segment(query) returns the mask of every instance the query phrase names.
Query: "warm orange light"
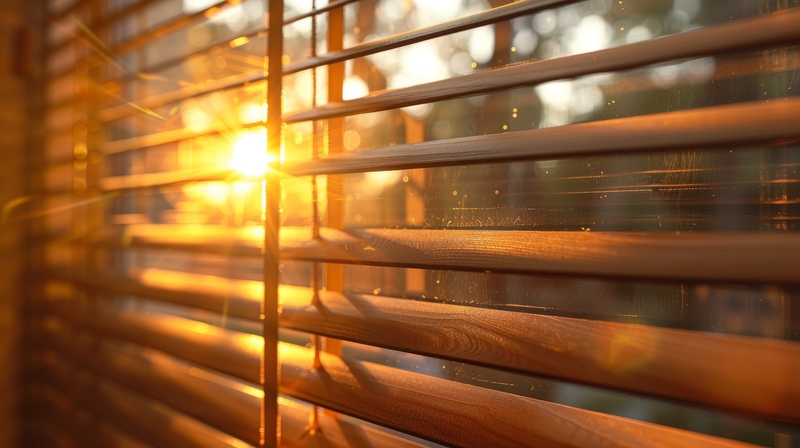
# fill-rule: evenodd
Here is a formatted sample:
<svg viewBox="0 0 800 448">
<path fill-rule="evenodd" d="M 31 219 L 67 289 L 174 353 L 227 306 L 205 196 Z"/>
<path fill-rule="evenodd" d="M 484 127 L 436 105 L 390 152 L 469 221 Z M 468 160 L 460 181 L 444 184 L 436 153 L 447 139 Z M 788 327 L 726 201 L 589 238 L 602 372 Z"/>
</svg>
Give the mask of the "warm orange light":
<svg viewBox="0 0 800 448">
<path fill-rule="evenodd" d="M 243 45 L 249 42 L 249 38 L 245 36 L 242 36 L 237 38 L 230 41 L 230 46 L 233 48 Z"/>
<path fill-rule="evenodd" d="M 246 130 L 241 133 L 234 144 L 231 162 L 231 167 L 242 174 L 248 176 L 257 177 L 262 175 L 266 172 L 268 163 L 272 161 L 267 152 L 267 134 L 266 129 L 262 127 L 258 127 L 253 130 Z"/>
<path fill-rule="evenodd" d="M 216 182 L 210 182 L 190 183 L 183 186 L 182 190 L 191 199 L 199 201 L 206 201 L 217 206 L 221 206 L 228 201 L 229 193 L 229 185 L 225 182 L 218 181 Z"/>
</svg>

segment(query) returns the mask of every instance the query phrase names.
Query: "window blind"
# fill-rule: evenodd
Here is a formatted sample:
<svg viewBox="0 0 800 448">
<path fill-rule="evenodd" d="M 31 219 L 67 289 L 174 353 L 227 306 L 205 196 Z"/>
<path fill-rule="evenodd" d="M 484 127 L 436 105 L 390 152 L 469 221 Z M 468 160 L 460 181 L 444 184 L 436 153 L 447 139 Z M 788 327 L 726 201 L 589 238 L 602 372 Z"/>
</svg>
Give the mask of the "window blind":
<svg viewBox="0 0 800 448">
<path fill-rule="evenodd" d="M 33 156 L 33 205 L 16 218 L 29 220 L 37 244 L 31 251 L 26 315 L 28 436 L 32 443 L 63 446 L 767 446 L 788 447 L 800 441 L 800 335 L 797 141 L 800 137 L 797 1 L 564 1 L 271 0 L 263 1 L 77 0 L 51 3 L 46 22 L 41 148 Z"/>
</svg>

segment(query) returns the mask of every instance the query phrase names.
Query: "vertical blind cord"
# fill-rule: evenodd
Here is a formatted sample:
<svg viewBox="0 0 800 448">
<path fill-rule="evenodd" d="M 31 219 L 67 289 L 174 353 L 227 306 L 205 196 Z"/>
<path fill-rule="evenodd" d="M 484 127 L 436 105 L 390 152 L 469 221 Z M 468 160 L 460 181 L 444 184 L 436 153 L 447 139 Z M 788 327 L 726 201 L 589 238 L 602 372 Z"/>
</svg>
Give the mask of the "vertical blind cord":
<svg viewBox="0 0 800 448">
<path fill-rule="evenodd" d="M 317 176 L 311 176 L 312 188 L 312 230 L 314 239 L 319 237 L 319 216 Z M 316 307 L 319 303 L 319 262 L 312 262 L 312 273 L 311 285 L 313 289 L 312 305 Z M 307 430 L 313 436 L 319 428 L 319 411 L 318 407 L 315 403 L 312 407 Z M 321 368 L 320 358 L 320 354 L 322 339 L 319 335 L 313 334 L 314 358 L 313 369 Z M 316 23 L 316 15 L 312 15 L 311 18 L 312 23 L 310 41 L 310 57 L 316 57 L 317 34 Z M 316 160 L 318 158 L 317 131 L 317 122 L 312 120 L 312 133 L 311 137 L 312 145 L 312 159 Z M 317 86 L 316 67 L 311 70 L 312 95 L 311 96 L 312 108 L 316 107 Z M 316 9 L 315 0 L 312 0 L 312 11 Z"/>
</svg>

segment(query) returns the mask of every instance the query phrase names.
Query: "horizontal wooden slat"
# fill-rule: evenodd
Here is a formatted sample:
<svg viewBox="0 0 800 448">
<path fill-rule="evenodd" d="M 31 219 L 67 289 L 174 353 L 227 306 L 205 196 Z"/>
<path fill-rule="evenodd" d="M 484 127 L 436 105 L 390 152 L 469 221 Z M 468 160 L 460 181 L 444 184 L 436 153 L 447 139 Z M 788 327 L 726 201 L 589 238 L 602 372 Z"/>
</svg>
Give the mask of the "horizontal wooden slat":
<svg viewBox="0 0 800 448">
<path fill-rule="evenodd" d="M 219 90 L 229 89 L 246 85 L 266 79 L 264 69 L 258 69 L 220 79 L 210 83 L 202 83 L 151 96 L 134 102 L 122 104 L 98 111 L 96 116 L 99 122 L 107 122 L 122 118 L 143 109 L 149 109 L 177 102 L 185 99 Z"/>
<path fill-rule="evenodd" d="M 261 337 L 233 331 L 183 318 L 159 314 L 117 309 L 110 306 L 97 307 L 90 311 L 71 309 L 62 309 L 58 312 L 76 324 L 97 332 L 159 350 L 253 383 L 260 383 L 259 371 L 263 342 Z"/>
<path fill-rule="evenodd" d="M 100 229 L 87 237 L 84 241 L 89 244 L 129 247 L 141 247 L 184 250 L 191 251 L 213 253 L 223 253 L 228 255 L 261 257 L 264 238 L 264 229 L 260 226 L 249 226 L 237 227 L 223 226 L 155 224 L 136 225 L 108 227 Z"/>
<path fill-rule="evenodd" d="M 696 233 L 575 232 L 511 230 L 461 230 L 385 229 L 339 230 L 327 228 L 320 229 L 320 238 L 313 239 L 310 228 L 283 227 L 280 231 L 281 259 L 396 267 L 630 278 L 794 284 L 800 283 L 795 267 L 800 258 L 800 235 L 791 233 Z M 247 256 L 262 256 L 263 228 L 255 226 L 241 227 L 164 225 L 144 224 L 105 228 L 86 238 L 85 243 L 184 250 Z"/>
<path fill-rule="evenodd" d="M 99 180 L 99 187 L 100 191 L 115 191 L 159 187 L 189 182 L 208 181 L 231 181 L 239 179 L 243 177 L 234 170 L 229 168 L 210 168 L 208 169 L 202 169 L 162 172 L 122 176 L 107 177 Z"/>
<path fill-rule="evenodd" d="M 57 390 L 55 385 L 47 382 L 45 378 L 38 378 L 29 382 L 30 393 L 28 406 L 32 408 L 32 414 L 39 418 L 52 422 L 54 426 L 62 430 L 65 436 L 73 440 L 71 446 L 119 448 L 151 448 L 153 446 L 135 438 L 132 434 L 123 432 L 114 425 L 108 422 L 107 416 L 100 417 L 78 406 L 64 394 L 68 392 L 63 389 Z"/>
<path fill-rule="evenodd" d="M 442 24 L 416 30 L 365 43 L 340 52 L 333 52 L 321 57 L 308 59 L 284 66 L 284 73 L 287 74 L 359 56 L 370 54 L 456 32 L 515 17 L 562 4 L 576 3 L 576 0 L 529 0 L 479 13 Z M 267 78 L 263 71 L 254 71 L 234 77 L 226 78 L 225 82 L 219 82 L 212 86 L 190 87 L 147 98 L 133 103 L 140 107 L 151 108 L 188 98 L 192 96 L 211 91 L 236 87 Z M 102 122 L 111 121 L 134 113 L 136 109 L 127 103 L 98 111 L 98 119 Z M 341 0 L 324 7 L 318 8 L 318 12 L 324 12 L 351 3 L 351 1 Z M 311 12 L 287 19 L 283 23 L 290 23 L 311 16 Z M 331 58 L 321 60 L 318 58 Z"/>
<path fill-rule="evenodd" d="M 102 16 L 88 23 L 84 24 L 85 28 L 95 34 L 102 32 L 110 25 L 155 3 L 160 0 L 140 0 L 125 8 L 121 9 L 116 12 L 104 17 Z M 84 38 L 85 31 L 81 30 L 75 38 L 64 41 L 52 47 L 46 49 L 47 56 L 54 54 L 72 44 L 77 39 Z M 60 76 L 64 74 L 61 73 L 55 76 Z"/>
<path fill-rule="evenodd" d="M 121 385 L 154 398 L 190 416 L 254 445 L 258 445 L 260 438 L 259 429 L 260 397 L 263 391 L 240 383 L 237 388 L 213 379 L 214 375 L 204 375 L 189 365 L 172 362 L 165 356 L 142 350 L 129 350 L 125 354 L 106 344 L 96 344 L 89 346 L 63 336 L 61 340 L 52 340 L 53 347 L 70 358 L 72 363 Z"/>
<path fill-rule="evenodd" d="M 223 0 L 194 13 L 181 15 L 148 29 L 132 38 L 113 48 L 111 54 L 118 56 L 146 44 L 156 38 L 161 37 L 171 32 L 179 29 L 191 23 L 193 20 L 207 16 L 213 17 L 213 13 L 229 3 L 236 3 L 235 1 Z"/>
<path fill-rule="evenodd" d="M 151 65 L 147 65 L 141 68 L 140 72 L 124 74 L 117 79 L 123 81 L 139 78 L 140 73 L 151 74 L 157 73 L 178 65 L 198 56 L 203 55 L 213 55 L 229 49 L 240 46 L 242 41 L 248 42 L 253 39 L 258 38 L 262 38 L 266 36 L 267 30 L 262 25 L 245 31 L 233 37 L 227 36 L 221 39 L 216 39 L 208 44 L 193 51 L 160 61 Z"/>
<path fill-rule="evenodd" d="M 213 83 L 187 87 L 153 96 L 131 103 L 127 103 L 101 110 L 97 113 L 97 117 L 100 122 L 106 122 L 115 120 L 131 114 L 140 108 L 148 109 L 168 104 L 198 95 L 214 91 L 238 87 L 266 79 L 265 70 L 255 70 L 249 72 L 224 78 Z M 339 0 L 318 9 L 286 19 L 284 24 L 287 24 L 344 6 L 358 0 Z"/>
<path fill-rule="evenodd" d="M 82 368 L 89 368 L 97 375 L 157 399 L 172 407 L 202 420 L 254 445 L 258 445 L 260 438 L 260 411 L 261 405 L 260 390 L 243 384 L 233 387 L 191 367 L 173 362 L 167 363 L 158 354 L 140 350 L 132 350 L 128 353 L 118 352 L 105 345 L 94 353 L 73 347 L 66 347 L 56 342 L 59 347 L 69 353 L 72 360 L 81 363 Z M 319 430 L 312 434 L 307 431 L 311 409 L 289 400 L 279 397 L 279 412 L 281 416 L 281 434 L 283 443 L 313 447 L 320 446 L 335 447 L 362 446 L 391 447 L 419 447 L 418 444 L 344 417 L 338 419 L 322 412 L 318 414 Z M 356 436 L 357 440 L 348 439 L 348 435 Z M 249 393 L 244 390 L 254 390 Z"/>
<path fill-rule="evenodd" d="M 138 394 L 130 392 L 86 371 L 59 361 L 56 356 L 47 356 L 45 366 L 48 370 L 45 377 L 56 391 L 68 391 L 81 398 L 78 403 L 87 408 L 94 414 L 100 415 L 155 447 L 172 448 L 217 448 L 234 447 L 239 448 L 247 444 L 185 416 L 163 405 Z"/>
<path fill-rule="evenodd" d="M 724 52 L 739 51 L 767 46 L 796 43 L 798 38 L 794 25 L 800 18 L 800 10 L 789 10 L 702 29 L 584 54 L 514 65 L 407 88 L 377 92 L 359 99 L 337 103 L 331 103 L 284 117 L 285 122 L 298 122 L 385 110 L 436 101 L 543 83 L 548 81 L 604 72 L 629 69 L 671 60 L 712 55 Z M 191 86 L 140 100 L 131 104 L 139 107 L 152 108 L 216 90 L 233 88 L 264 79 L 264 71 L 257 70 L 219 80 L 213 85 Z M 128 115 L 138 110 L 129 103 L 98 111 L 98 119 L 102 122 L 111 121 Z M 524 3 L 515 3 L 506 7 L 515 7 Z M 290 65 L 284 71 L 291 74 Z"/>
<path fill-rule="evenodd" d="M 281 234 L 281 258 L 336 263 L 422 268 L 577 275 L 713 281 L 800 283 L 795 267 L 800 259 L 800 235 L 769 233 L 685 233 L 678 235 L 669 233 L 516 231 L 510 230 L 424 230 L 378 229 L 343 231 L 322 228 L 320 239 L 311 239 L 305 229 L 283 228 Z"/>
<path fill-rule="evenodd" d="M 149 442 L 158 447 L 169 448 L 184 446 L 188 448 L 201 447 L 241 447 L 243 443 L 219 432 L 203 426 L 192 420 L 163 406 L 156 406 L 151 402 L 135 396 L 109 383 L 103 382 L 89 387 L 95 391 L 92 395 L 94 399 L 98 400 L 103 409 L 115 413 L 120 424 Z"/>
<path fill-rule="evenodd" d="M 144 269 L 125 275 L 108 271 L 85 274 L 79 272 L 54 270 L 47 273 L 49 278 L 72 282 L 79 286 L 106 293 L 144 297 L 166 302 L 202 309 L 230 316 L 260 321 L 261 306 L 264 290 L 263 283 L 259 281 L 228 279 L 228 278 L 162 269 Z"/>
<path fill-rule="evenodd" d="M 280 325 L 287 328 L 370 345 L 549 377 L 684 402 L 770 420 L 800 423 L 800 409 L 793 405 L 800 401 L 800 385 L 791 378 L 800 377 L 800 344 L 794 342 L 550 316 L 397 299 L 372 295 L 318 292 L 319 305 L 313 305 L 313 291 L 308 288 L 280 285 Z M 216 277 L 157 270 L 136 289 L 140 296 L 193 306 L 191 298 L 196 297 L 199 304 L 215 304 L 205 308 L 219 311 L 226 306 L 244 311 L 236 316 L 259 320 L 261 282 L 223 279 Z M 119 293 L 129 293 L 137 280 L 106 277 L 85 281 L 81 284 Z"/>
<path fill-rule="evenodd" d="M 335 0 L 307 12 L 294 15 L 288 18 L 285 18 L 283 24 L 286 25 L 311 17 L 317 15 L 322 14 L 361 0 Z"/>
<path fill-rule="evenodd" d="M 217 123 L 206 131 L 196 132 L 186 128 L 174 129 L 122 139 L 109 141 L 99 145 L 99 151 L 104 154 L 112 154 L 175 142 L 192 138 L 220 134 L 224 135 L 228 134 L 232 134 L 242 130 L 265 125 L 260 122 L 253 122 L 255 123 L 238 124 L 233 128 L 229 128 L 223 123 Z"/>
<path fill-rule="evenodd" d="M 289 74 L 313 68 L 360 57 L 409 45 L 442 36 L 455 33 L 530 14 L 547 9 L 575 3 L 579 0 L 528 0 L 520 1 L 437 24 L 364 42 L 342 50 L 336 51 L 290 63 L 283 70 L 284 74 Z"/>
<path fill-rule="evenodd" d="M 333 155 L 322 159 L 272 167 L 292 176 L 320 175 L 461 165 L 575 157 L 580 156 L 717 147 L 733 145 L 761 144 L 800 139 L 800 98 L 789 97 L 776 100 L 743 103 L 590 122 L 557 127 L 392 146 Z M 225 180 L 233 171 L 229 169 L 210 169 L 206 171 L 155 173 L 104 178 L 99 182 L 102 190 L 112 190 L 158 186 L 194 180 Z M 102 153 L 111 154 L 217 133 L 216 130 L 200 134 L 181 129 L 108 142 L 100 147 Z M 245 125 L 242 129 L 263 126 L 262 122 Z"/>
<path fill-rule="evenodd" d="M 370 363 L 340 358 L 324 353 L 320 354 L 321 368 L 314 368 L 313 350 L 281 343 L 280 347 L 281 392 L 336 410 L 444 444 L 463 446 L 521 447 L 526 446 L 548 447 L 625 446 L 751 446 L 746 444 L 579 409 L 482 388 Z"/>
<path fill-rule="evenodd" d="M 113 48 L 110 54 L 119 55 L 128 52 L 150 42 L 155 38 L 159 38 L 171 32 L 179 29 L 189 24 L 196 19 L 206 16 L 213 17 L 213 12 L 229 3 L 236 3 L 224 0 L 194 13 L 180 16 L 147 30 L 143 33 Z M 284 20 L 284 26 L 349 4 L 360 0 L 337 0 L 317 9 L 293 16 Z M 171 65 L 176 64 L 194 55 L 195 54 L 177 57 Z M 243 36 L 249 39 L 264 31 L 263 27 L 260 31 Z M 72 68 L 53 76 L 54 79 L 71 72 Z M 152 68 L 141 70 L 145 73 L 152 72 Z M 99 62 L 103 60 L 100 56 L 93 56 Z M 163 68 L 164 63 L 159 63 L 158 67 Z M 136 77 L 141 73 L 134 73 L 132 77 Z M 227 41 L 232 41 L 236 38 L 228 38 Z"/>
<path fill-rule="evenodd" d="M 312 304 L 313 293 L 303 288 L 282 287 L 280 324 L 287 328 L 399 350 L 550 377 L 695 404 L 759 418 L 800 423 L 800 384 L 793 379 L 800 377 L 800 344 L 793 342 L 568 318 L 352 294 L 346 295 L 320 291 L 318 307 Z"/>
<path fill-rule="evenodd" d="M 385 426 L 440 443 L 464 446 L 608 446 L 638 446 L 645 444 L 660 443 L 664 446 L 750 446 L 741 443 L 588 411 L 450 381 L 361 361 L 343 359 L 324 353 L 320 354 L 321 368 L 314 368 L 314 350 L 280 342 L 281 389 L 282 393 Z M 117 326 L 129 326 L 133 314 L 143 312 L 130 312 Z M 125 331 L 125 339 L 135 342 L 137 332 Z M 174 336 L 161 334 L 161 338 Z M 221 336 L 216 332 L 211 338 Z M 178 322 L 185 319 L 171 318 Z"/>
<path fill-rule="evenodd" d="M 316 120 L 393 109 L 420 104 L 538 84 L 550 81 L 606 72 L 625 70 L 678 59 L 708 56 L 726 52 L 739 51 L 774 45 L 790 45 L 800 43 L 800 33 L 797 26 L 800 21 L 800 9 L 796 8 L 785 11 L 635 43 L 582 54 L 513 65 L 406 88 L 375 92 L 363 98 L 342 102 L 328 103 L 319 107 L 285 116 L 284 121 L 289 123 Z"/>
<path fill-rule="evenodd" d="M 583 123 L 557 127 L 401 145 L 334 155 L 325 158 L 299 164 L 287 164 L 282 167 L 285 173 L 296 176 L 407 169 L 527 160 L 540 160 L 604 154 L 619 154 L 648 151 L 686 149 L 765 143 L 800 138 L 800 98 L 785 98 L 764 102 L 753 102 Z"/>
</svg>

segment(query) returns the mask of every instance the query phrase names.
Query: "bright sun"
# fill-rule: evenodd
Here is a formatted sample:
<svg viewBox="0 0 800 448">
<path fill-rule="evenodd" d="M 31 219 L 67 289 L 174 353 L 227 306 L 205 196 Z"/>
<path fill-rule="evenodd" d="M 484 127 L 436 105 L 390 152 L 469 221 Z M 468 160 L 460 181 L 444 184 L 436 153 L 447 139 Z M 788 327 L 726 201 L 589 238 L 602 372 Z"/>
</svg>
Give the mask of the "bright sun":
<svg viewBox="0 0 800 448">
<path fill-rule="evenodd" d="M 246 130 L 241 132 L 233 146 L 233 152 L 231 162 L 231 167 L 237 171 L 247 176 L 257 177 L 262 175 L 266 172 L 268 163 L 272 160 L 267 153 L 267 133 L 265 127 L 260 127 L 252 130 Z"/>
</svg>

